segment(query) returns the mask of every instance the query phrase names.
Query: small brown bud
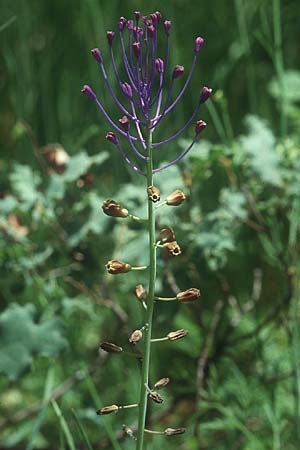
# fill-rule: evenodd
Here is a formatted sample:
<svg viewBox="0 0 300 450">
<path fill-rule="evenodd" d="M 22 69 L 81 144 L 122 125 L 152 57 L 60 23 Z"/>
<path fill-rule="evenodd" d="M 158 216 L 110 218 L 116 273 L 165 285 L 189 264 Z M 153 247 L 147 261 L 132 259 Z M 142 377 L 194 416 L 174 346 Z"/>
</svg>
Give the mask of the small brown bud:
<svg viewBox="0 0 300 450">
<path fill-rule="evenodd" d="M 106 415 L 111 413 L 115 413 L 119 411 L 119 406 L 115 405 L 111 405 L 102 408 L 97 411 L 97 415 Z"/>
<path fill-rule="evenodd" d="M 166 199 L 166 201 L 167 205 L 172 206 L 177 206 L 181 204 L 182 202 L 186 200 L 186 197 L 184 193 L 180 190 L 175 190 L 174 192 L 169 195 Z"/>
<path fill-rule="evenodd" d="M 131 270 L 131 266 L 127 263 L 123 262 L 119 260 L 111 260 L 106 264 L 106 268 L 109 273 L 111 274 L 115 274 L 126 273 L 130 271 Z"/>
<path fill-rule="evenodd" d="M 111 199 L 108 199 L 103 203 L 102 208 L 104 213 L 109 216 L 114 217 L 119 217 L 124 218 L 128 216 L 128 210 L 124 208 L 119 204 L 115 201 Z"/>
<path fill-rule="evenodd" d="M 145 288 L 142 284 L 140 284 L 135 287 L 135 294 L 138 299 L 138 300 L 145 301 L 147 298 L 147 292 Z"/>
<path fill-rule="evenodd" d="M 100 348 L 105 351 L 109 353 L 119 353 L 123 351 L 123 348 L 112 343 L 108 342 L 103 342 L 100 344 Z"/>
<path fill-rule="evenodd" d="M 169 332 L 167 336 L 169 340 L 174 341 L 174 340 L 178 340 L 185 337 L 188 333 L 188 331 L 184 329 L 179 329 L 181 330 L 172 331 L 174 332 Z"/>
<path fill-rule="evenodd" d="M 147 189 L 148 197 L 154 204 L 160 200 L 160 192 L 159 188 L 158 188 L 154 186 L 149 186 Z"/>
<path fill-rule="evenodd" d="M 179 428 L 175 429 L 171 428 L 168 428 L 164 430 L 164 432 L 167 436 L 176 435 L 182 434 L 185 433 L 186 429 L 184 428 Z"/>
<path fill-rule="evenodd" d="M 136 343 L 138 342 L 142 339 L 143 335 L 142 331 L 140 330 L 135 330 L 131 335 L 129 338 L 129 342 L 134 345 L 138 344 Z"/>
<path fill-rule="evenodd" d="M 181 254 L 181 250 L 177 242 L 175 241 L 171 241 L 173 242 L 168 242 L 164 244 L 163 245 L 164 249 L 165 248 L 169 255 L 173 256 L 177 256 Z"/>
<path fill-rule="evenodd" d="M 196 288 L 191 288 L 185 291 L 181 292 L 180 292 L 176 295 L 176 299 L 181 302 L 188 302 L 193 301 L 199 298 L 200 298 L 200 290 Z"/>
<path fill-rule="evenodd" d="M 159 380 L 155 383 L 154 388 L 158 390 L 163 388 L 164 387 L 169 384 L 170 380 L 170 379 L 166 377 L 164 378 L 163 378 Z"/>
<path fill-rule="evenodd" d="M 175 234 L 172 228 L 168 227 L 161 230 L 159 235 L 160 241 L 164 243 L 169 242 L 174 242 L 176 238 L 175 239 Z"/>
<path fill-rule="evenodd" d="M 163 401 L 163 399 L 159 393 L 155 391 L 150 391 L 149 393 L 149 397 L 155 402 L 161 404 Z"/>
</svg>

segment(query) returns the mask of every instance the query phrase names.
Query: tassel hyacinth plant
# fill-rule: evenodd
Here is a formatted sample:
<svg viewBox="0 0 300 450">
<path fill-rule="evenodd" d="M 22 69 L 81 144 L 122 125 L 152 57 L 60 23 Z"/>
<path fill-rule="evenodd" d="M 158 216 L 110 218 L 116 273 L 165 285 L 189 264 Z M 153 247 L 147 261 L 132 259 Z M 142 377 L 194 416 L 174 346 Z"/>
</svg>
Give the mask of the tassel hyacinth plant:
<svg viewBox="0 0 300 450">
<path fill-rule="evenodd" d="M 155 212 L 157 208 L 164 205 L 178 206 L 186 199 L 185 195 L 180 189 L 170 193 L 165 200 L 160 201 L 160 189 L 154 185 L 154 176 L 180 161 L 192 148 L 206 124 L 203 120 L 197 120 L 197 115 L 202 104 L 210 97 L 212 90 L 206 86 L 201 88 L 195 109 L 191 116 L 181 128 L 169 137 L 157 142 L 154 138 L 156 130 L 163 124 L 167 123 L 168 117 L 185 93 L 192 77 L 199 53 L 204 43 L 203 37 L 196 37 L 193 50 L 193 58 L 190 70 L 175 99 L 173 93 L 179 78 L 184 78 L 184 66 L 178 65 L 170 69 L 170 38 L 172 23 L 168 20 L 163 21 L 161 13 L 157 11 L 148 17 L 136 11 L 134 20 L 128 20 L 122 17 L 118 20 L 119 39 L 126 79 L 119 73 L 114 56 L 114 47 L 117 39 L 113 31 L 106 32 L 112 66 L 123 101 L 115 92 L 108 78 L 101 52 L 97 47 L 90 51 L 99 65 L 105 83 L 113 101 L 121 111 L 122 117 L 115 123 L 91 87 L 85 84 L 81 92 L 94 102 L 112 128 L 105 137 L 117 148 L 125 162 L 139 175 L 145 178 L 145 200 L 148 204 L 148 217 L 143 219 L 131 214 L 127 209 L 112 199 L 105 201 L 101 209 L 109 216 L 139 221 L 147 227 L 149 238 L 149 262 L 147 266 L 135 267 L 128 263 L 115 259 L 108 262 L 106 268 L 111 275 L 122 274 L 135 270 L 148 270 L 148 286 L 147 290 L 140 284 L 136 286 L 135 293 L 140 302 L 144 312 L 144 321 L 141 329 L 133 331 L 129 339 L 130 345 L 136 345 L 140 340 L 143 347 L 141 363 L 140 395 L 136 404 L 123 406 L 113 405 L 103 407 L 96 412 L 101 415 L 117 412 L 122 409 L 138 407 L 138 422 L 136 431 L 126 426 L 124 431 L 136 440 L 136 450 L 144 450 L 144 433 L 159 434 L 170 436 L 184 433 L 185 428 L 168 428 L 162 431 L 147 430 L 146 425 L 147 405 L 148 399 L 162 404 L 162 397 L 157 391 L 168 384 L 169 378 L 163 378 L 151 386 L 149 379 L 151 343 L 160 341 L 181 339 L 188 333 L 184 329 L 170 332 L 167 336 L 159 338 L 152 337 L 152 326 L 155 301 L 175 301 L 182 303 L 197 300 L 200 296 L 199 288 L 191 288 L 179 293 L 174 297 L 157 297 L 155 291 L 156 269 L 156 250 L 162 247 L 172 258 L 180 255 L 181 251 L 171 227 L 161 230 L 157 240 Z M 193 122 L 195 134 L 189 146 L 172 160 L 155 168 L 153 161 L 153 154 L 158 148 L 179 138 Z M 164 33 L 166 42 L 163 59 L 158 56 L 158 31 Z M 122 352 L 122 347 L 108 342 L 103 342 L 100 347 L 107 352 Z M 129 149 L 124 150 L 123 140 Z"/>
</svg>

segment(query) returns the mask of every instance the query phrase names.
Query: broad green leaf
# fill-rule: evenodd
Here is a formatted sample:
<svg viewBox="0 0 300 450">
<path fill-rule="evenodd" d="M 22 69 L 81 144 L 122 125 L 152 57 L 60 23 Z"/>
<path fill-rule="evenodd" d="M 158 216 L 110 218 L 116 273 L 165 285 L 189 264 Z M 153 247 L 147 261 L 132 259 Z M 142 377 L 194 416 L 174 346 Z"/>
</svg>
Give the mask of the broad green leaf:
<svg viewBox="0 0 300 450">
<path fill-rule="evenodd" d="M 37 189 L 40 184 L 41 180 L 39 174 L 33 172 L 32 168 L 25 165 L 15 164 L 14 170 L 10 176 L 10 181 L 14 192 L 24 204 L 24 208 L 25 210 L 34 205 L 38 199 L 39 193 Z"/>
<path fill-rule="evenodd" d="M 0 339 L 1 343 L 0 356 L 0 372 L 4 373 L 11 379 L 16 379 L 32 362 L 34 355 L 41 355 L 49 357 L 55 357 L 66 345 L 66 341 L 62 334 L 62 324 L 60 320 L 56 318 L 40 323 L 34 323 L 34 316 L 35 308 L 33 304 L 29 304 L 22 306 L 16 304 L 12 304 L 0 315 Z"/>
<path fill-rule="evenodd" d="M 101 164 L 106 160 L 108 156 L 108 152 L 103 152 L 98 155 L 90 157 L 86 152 L 81 152 L 72 157 L 69 161 L 66 169 L 62 176 L 65 181 L 70 182 L 77 180 L 81 176 L 85 174 L 89 169 L 92 164 Z"/>
</svg>

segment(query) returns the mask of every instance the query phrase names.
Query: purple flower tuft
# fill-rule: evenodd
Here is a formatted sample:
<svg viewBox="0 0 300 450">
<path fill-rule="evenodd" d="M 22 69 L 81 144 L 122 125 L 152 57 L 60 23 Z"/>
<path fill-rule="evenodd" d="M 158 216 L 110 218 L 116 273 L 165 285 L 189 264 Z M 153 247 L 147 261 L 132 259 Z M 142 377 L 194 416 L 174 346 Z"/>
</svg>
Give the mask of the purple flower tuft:
<svg viewBox="0 0 300 450">
<path fill-rule="evenodd" d="M 167 20 L 164 23 L 164 29 L 167 36 L 171 35 L 170 34 L 170 31 L 172 23 L 171 21 Z"/>
<path fill-rule="evenodd" d="M 122 89 L 126 96 L 128 96 L 131 100 L 132 96 L 132 89 L 129 83 L 125 82 L 126 83 L 122 83 L 121 88 L 122 86 Z"/>
<path fill-rule="evenodd" d="M 91 99 L 94 100 L 96 99 L 96 95 L 93 90 L 92 90 L 90 86 L 86 85 L 84 85 L 81 91 L 84 94 Z"/>
<path fill-rule="evenodd" d="M 141 16 L 141 15 L 140 11 L 135 11 L 134 13 L 136 21 L 140 21 L 139 20 Z"/>
<path fill-rule="evenodd" d="M 129 131 L 130 123 L 127 117 L 125 116 L 123 116 L 119 121 L 120 125 L 127 134 Z"/>
<path fill-rule="evenodd" d="M 156 69 L 158 73 L 162 73 L 164 70 L 164 62 L 161 58 L 157 58 L 155 62 Z"/>
<path fill-rule="evenodd" d="M 196 135 L 198 135 L 207 125 L 206 121 L 200 120 L 196 122 L 195 131 Z"/>
<path fill-rule="evenodd" d="M 132 20 L 128 20 L 126 25 L 128 30 L 131 31 L 133 30 L 134 26 L 134 24 Z"/>
<path fill-rule="evenodd" d="M 112 46 L 113 41 L 115 36 L 115 33 L 112 31 L 107 31 L 107 33 L 106 34 L 109 45 Z"/>
<path fill-rule="evenodd" d="M 95 48 L 91 50 L 92 57 L 93 56 L 96 60 L 100 65 L 102 62 L 102 58 L 100 50 L 97 48 Z"/>
<path fill-rule="evenodd" d="M 118 27 L 119 31 L 122 31 L 126 25 L 127 21 L 124 17 L 120 17 L 118 21 Z"/>
<path fill-rule="evenodd" d="M 115 134 L 114 133 L 110 131 L 110 133 L 109 131 L 106 135 L 106 138 L 107 140 L 115 145 L 118 143 L 118 140 Z"/>
<path fill-rule="evenodd" d="M 132 48 L 134 53 L 136 57 L 136 58 L 140 58 L 139 57 L 141 53 L 141 44 L 139 42 L 135 42 L 132 44 Z"/>
<path fill-rule="evenodd" d="M 184 72 L 184 67 L 180 65 L 176 65 L 173 71 L 172 78 L 175 79 L 176 79 L 182 76 Z"/>
<path fill-rule="evenodd" d="M 194 52 L 197 53 L 201 50 L 201 49 L 204 43 L 204 39 L 202 37 L 198 37 L 195 39 Z"/>
<path fill-rule="evenodd" d="M 205 86 L 202 89 L 201 97 L 200 102 L 203 103 L 210 97 L 212 93 L 212 89 Z"/>
</svg>

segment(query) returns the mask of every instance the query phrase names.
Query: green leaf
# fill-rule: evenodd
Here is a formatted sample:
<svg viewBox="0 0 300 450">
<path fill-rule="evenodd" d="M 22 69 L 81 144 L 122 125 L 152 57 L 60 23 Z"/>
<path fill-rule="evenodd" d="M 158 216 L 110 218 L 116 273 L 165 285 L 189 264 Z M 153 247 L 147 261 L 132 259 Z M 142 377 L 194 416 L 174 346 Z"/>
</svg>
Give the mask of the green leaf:
<svg viewBox="0 0 300 450">
<path fill-rule="evenodd" d="M 34 172 L 29 166 L 17 164 L 15 164 L 13 173 L 10 176 L 10 180 L 12 188 L 15 193 L 24 204 L 24 209 L 27 209 L 35 204 L 38 199 L 39 195 L 37 188 L 40 184 L 41 180 L 40 176 Z"/>
<path fill-rule="evenodd" d="M 102 164 L 108 157 L 108 152 L 103 152 L 100 154 L 92 157 L 88 156 L 86 152 L 81 152 L 72 157 L 69 161 L 67 165 L 66 171 L 64 172 L 62 176 L 65 181 L 70 182 L 77 180 L 81 176 L 85 174 L 89 169 L 92 164 Z"/>
<path fill-rule="evenodd" d="M 249 130 L 248 136 L 242 136 L 240 142 L 241 140 L 242 149 L 248 157 L 250 166 L 255 173 L 265 182 L 278 186 L 281 185 L 281 176 L 279 164 L 280 163 L 280 159 L 276 149 L 276 140 L 271 130 L 262 119 L 255 116 L 248 116 L 245 120 Z"/>
<path fill-rule="evenodd" d="M 286 103 L 295 103 L 300 101 L 300 72 L 295 70 L 288 70 L 284 72 L 283 77 L 284 95 Z M 269 91 L 273 97 L 279 100 L 281 99 L 281 91 L 282 89 L 278 79 L 273 78 L 269 85 Z"/>
<path fill-rule="evenodd" d="M 34 355 L 41 355 L 49 357 L 55 357 L 66 345 L 66 341 L 62 336 L 62 324 L 60 320 L 55 318 L 39 324 L 34 323 L 33 319 L 35 310 L 34 304 L 29 304 L 22 306 L 16 304 L 12 304 L 0 315 L 0 340 L 1 344 L 0 357 L 0 372 L 4 373 L 11 379 L 16 379 L 32 362 Z"/>
</svg>

